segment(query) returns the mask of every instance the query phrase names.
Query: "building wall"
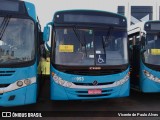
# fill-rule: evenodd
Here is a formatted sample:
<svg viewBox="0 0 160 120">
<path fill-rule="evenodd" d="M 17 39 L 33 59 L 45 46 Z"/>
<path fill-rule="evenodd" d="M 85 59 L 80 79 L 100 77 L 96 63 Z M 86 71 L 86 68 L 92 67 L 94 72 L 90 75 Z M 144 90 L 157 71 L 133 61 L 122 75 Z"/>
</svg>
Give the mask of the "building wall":
<svg viewBox="0 0 160 120">
<path fill-rule="evenodd" d="M 125 7 L 124 12 L 125 10 L 124 14 L 127 18 L 128 22 L 128 25 L 132 25 L 133 24 L 141 21 L 156 20 L 160 20 L 160 19 L 159 15 L 160 17 L 159 11 L 160 13 L 160 1 L 158 0 L 144 0 L 146 1 L 142 0 L 127 0 L 129 1 L 122 0 L 122 1 L 118 3 L 118 6 L 123 6 Z M 138 14 L 142 13 L 140 17 L 140 14 L 139 17 L 136 17 L 136 15 L 133 15 L 133 9 L 138 12 L 140 13 Z M 137 7 L 137 11 L 135 8 L 132 7 L 136 6 Z M 117 8 L 117 12 L 119 12 L 118 9 L 118 7 Z M 149 12 L 150 12 L 152 11 L 152 13 L 149 14 Z M 122 7 L 121 8 L 122 10 Z M 143 8 L 145 9 L 142 9 Z M 151 9 L 152 7 L 152 10 Z"/>
</svg>

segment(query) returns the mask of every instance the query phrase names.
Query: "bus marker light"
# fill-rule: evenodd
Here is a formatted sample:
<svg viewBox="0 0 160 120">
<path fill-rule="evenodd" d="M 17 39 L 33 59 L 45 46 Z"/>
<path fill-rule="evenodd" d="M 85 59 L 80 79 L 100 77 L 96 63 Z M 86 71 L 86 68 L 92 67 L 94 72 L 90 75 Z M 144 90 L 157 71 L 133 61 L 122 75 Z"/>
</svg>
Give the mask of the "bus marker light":
<svg viewBox="0 0 160 120">
<path fill-rule="evenodd" d="M 51 74 L 53 78 L 54 74 L 55 75 L 53 71 Z"/>
</svg>

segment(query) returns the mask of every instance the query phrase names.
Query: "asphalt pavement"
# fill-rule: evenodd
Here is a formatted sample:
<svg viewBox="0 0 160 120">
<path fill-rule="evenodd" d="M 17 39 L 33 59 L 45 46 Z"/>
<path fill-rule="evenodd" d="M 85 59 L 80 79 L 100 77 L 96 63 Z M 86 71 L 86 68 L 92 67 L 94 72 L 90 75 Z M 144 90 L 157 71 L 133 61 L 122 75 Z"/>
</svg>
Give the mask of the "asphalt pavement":
<svg viewBox="0 0 160 120">
<path fill-rule="evenodd" d="M 21 111 L 19 112 L 28 111 L 34 111 L 38 112 L 46 111 L 53 115 L 52 117 L 48 117 L 46 120 L 51 119 L 54 117 L 54 120 L 64 119 L 73 120 L 79 119 L 96 120 L 106 120 L 107 116 L 111 118 L 107 118 L 107 120 L 124 120 L 129 119 L 133 120 L 137 119 L 144 120 L 152 120 L 150 119 L 156 120 L 160 120 L 160 113 L 158 117 L 115 117 L 113 116 L 119 113 L 130 113 L 137 112 L 136 114 L 139 112 L 159 112 L 160 110 L 160 93 L 142 93 L 137 91 L 131 90 L 130 95 L 129 97 L 121 98 L 104 99 L 100 100 L 95 100 L 75 101 L 51 101 L 49 98 L 50 93 L 49 86 L 49 80 L 46 80 L 40 95 L 40 97 L 37 103 L 35 104 L 23 106 L 13 107 L 0 107 L 0 111 Z M 88 116 L 84 115 L 88 114 Z M 55 115 L 58 114 L 57 116 Z M 109 116 L 106 115 L 108 114 Z"/>
</svg>

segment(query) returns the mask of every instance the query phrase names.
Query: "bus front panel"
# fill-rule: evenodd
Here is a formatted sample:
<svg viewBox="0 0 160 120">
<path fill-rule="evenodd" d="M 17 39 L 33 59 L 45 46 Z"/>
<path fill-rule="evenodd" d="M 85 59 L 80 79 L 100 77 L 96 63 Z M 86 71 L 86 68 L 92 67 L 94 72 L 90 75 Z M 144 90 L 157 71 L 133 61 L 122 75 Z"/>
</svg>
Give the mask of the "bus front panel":
<svg viewBox="0 0 160 120">
<path fill-rule="evenodd" d="M 61 72 L 58 71 L 52 67 L 51 69 L 52 73 L 51 78 L 51 99 L 54 100 L 69 100 L 88 99 L 109 98 L 112 98 L 129 96 L 129 89 L 128 89 L 130 85 L 129 78 L 129 73 L 128 75 L 129 69 L 125 70 L 124 72 L 112 75 L 94 76 L 88 76 L 78 75 L 68 74 Z"/>
</svg>

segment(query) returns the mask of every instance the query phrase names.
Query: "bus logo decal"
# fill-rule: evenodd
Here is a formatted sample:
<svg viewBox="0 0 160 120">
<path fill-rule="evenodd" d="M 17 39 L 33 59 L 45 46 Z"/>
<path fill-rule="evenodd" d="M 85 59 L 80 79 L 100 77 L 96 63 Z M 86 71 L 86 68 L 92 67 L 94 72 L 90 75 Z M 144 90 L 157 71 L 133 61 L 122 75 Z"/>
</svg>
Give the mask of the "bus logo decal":
<svg viewBox="0 0 160 120">
<path fill-rule="evenodd" d="M 106 54 L 96 54 L 96 63 L 99 64 L 105 64 L 106 62 Z"/>
<path fill-rule="evenodd" d="M 99 85 L 97 84 L 99 83 L 95 80 L 92 84 L 95 86 Z"/>
<path fill-rule="evenodd" d="M 89 67 L 89 70 L 101 70 L 101 67 Z"/>
<path fill-rule="evenodd" d="M 78 82 L 83 82 L 84 81 L 84 77 L 74 77 L 76 78 L 72 78 Z"/>
</svg>

